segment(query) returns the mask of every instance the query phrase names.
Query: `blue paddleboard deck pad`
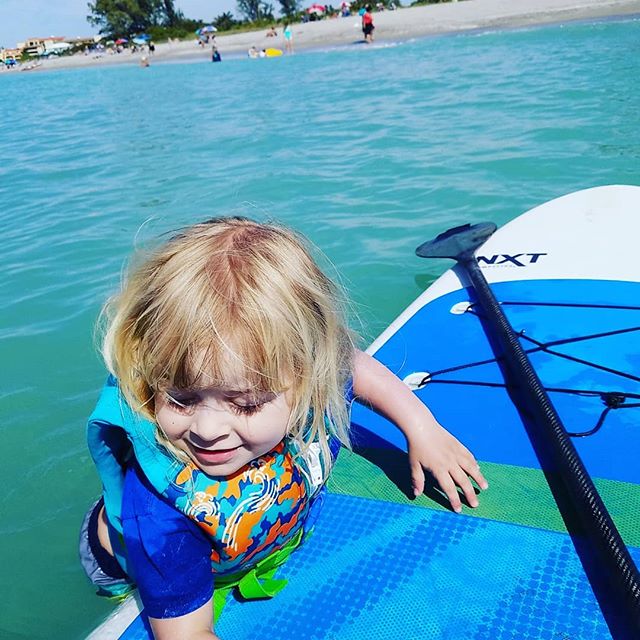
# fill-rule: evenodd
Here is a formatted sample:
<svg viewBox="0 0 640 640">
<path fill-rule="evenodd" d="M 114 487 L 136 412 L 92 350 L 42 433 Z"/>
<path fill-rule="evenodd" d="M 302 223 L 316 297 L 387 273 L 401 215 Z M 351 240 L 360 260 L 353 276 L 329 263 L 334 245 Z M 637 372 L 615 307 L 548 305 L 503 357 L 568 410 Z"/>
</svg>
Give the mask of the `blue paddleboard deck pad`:
<svg viewBox="0 0 640 640">
<path fill-rule="evenodd" d="M 281 574 L 289 580 L 288 586 L 273 600 L 241 602 L 230 599 L 215 630 L 224 640 L 246 640 L 267 636 L 270 640 L 288 640 L 292 638 L 356 640 L 379 638 L 474 640 L 581 638 L 609 640 L 611 637 L 567 534 L 372 499 L 329 493 L 323 515 L 306 545 L 293 555 Z M 127 640 L 146 640 L 151 636 L 144 615 L 136 619 L 121 637 Z M 635 558 L 640 560 L 640 551 L 632 549 Z"/>
</svg>

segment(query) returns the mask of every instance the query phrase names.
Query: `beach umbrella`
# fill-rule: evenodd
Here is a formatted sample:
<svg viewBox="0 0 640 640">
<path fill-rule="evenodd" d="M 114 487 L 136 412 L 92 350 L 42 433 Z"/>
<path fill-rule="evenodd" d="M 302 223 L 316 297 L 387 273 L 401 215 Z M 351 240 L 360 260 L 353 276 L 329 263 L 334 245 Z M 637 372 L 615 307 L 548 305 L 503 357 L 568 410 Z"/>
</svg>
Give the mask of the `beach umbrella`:
<svg viewBox="0 0 640 640">
<path fill-rule="evenodd" d="M 127 38 L 120 38 L 115 41 L 116 46 L 117 45 L 129 43 Z"/>
<path fill-rule="evenodd" d="M 132 39 L 132 42 L 138 45 L 142 45 L 147 43 L 147 42 L 151 40 L 151 36 L 147 34 L 139 34 Z"/>
<path fill-rule="evenodd" d="M 307 13 L 312 14 L 323 14 L 327 8 L 323 5 L 317 4 L 313 4 L 307 9 Z"/>
<path fill-rule="evenodd" d="M 217 32 L 217 28 L 212 25 L 208 25 L 201 28 L 196 31 L 196 34 L 200 35 L 204 35 L 212 33 Z"/>
</svg>

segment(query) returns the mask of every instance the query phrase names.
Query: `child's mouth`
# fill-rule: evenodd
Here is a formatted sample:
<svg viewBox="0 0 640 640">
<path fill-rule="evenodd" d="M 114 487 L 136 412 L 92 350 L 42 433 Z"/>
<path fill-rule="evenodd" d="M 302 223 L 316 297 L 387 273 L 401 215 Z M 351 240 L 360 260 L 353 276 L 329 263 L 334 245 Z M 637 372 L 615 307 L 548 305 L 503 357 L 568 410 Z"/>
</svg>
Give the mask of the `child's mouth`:
<svg viewBox="0 0 640 640">
<path fill-rule="evenodd" d="M 197 459 L 202 462 L 210 464 L 221 464 L 227 462 L 233 458 L 239 447 L 224 449 L 209 450 L 198 447 L 195 445 L 191 444 L 191 446 Z"/>
</svg>

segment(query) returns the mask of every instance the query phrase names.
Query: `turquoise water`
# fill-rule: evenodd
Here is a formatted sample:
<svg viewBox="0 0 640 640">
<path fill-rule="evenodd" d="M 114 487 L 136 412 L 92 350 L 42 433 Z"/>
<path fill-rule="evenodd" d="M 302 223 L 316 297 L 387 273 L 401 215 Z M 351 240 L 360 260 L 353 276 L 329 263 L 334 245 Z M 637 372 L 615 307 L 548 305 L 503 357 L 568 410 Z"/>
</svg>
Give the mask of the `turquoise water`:
<svg viewBox="0 0 640 640">
<path fill-rule="evenodd" d="M 228 213 L 279 219 L 306 233 L 336 267 L 353 299 L 356 327 L 367 341 L 380 332 L 446 265 L 422 263 L 412 254 L 416 245 L 455 223 L 490 219 L 501 224 L 534 205 L 573 190 L 608 183 L 640 184 L 639 96 L 640 92 L 640 20 L 628 20 L 433 38 L 390 47 L 349 49 L 267 60 L 227 60 L 219 65 L 200 63 L 93 69 L 33 74 L 3 74 L 0 81 L 4 117 L 0 137 L 0 221 L 3 225 L 0 258 L 0 467 L 5 481 L 0 503 L 0 639 L 80 639 L 112 608 L 93 595 L 76 562 L 78 521 L 100 488 L 84 446 L 84 423 L 105 374 L 93 347 L 92 326 L 102 301 L 118 284 L 122 262 L 134 246 L 163 232 L 209 216 Z"/>
</svg>

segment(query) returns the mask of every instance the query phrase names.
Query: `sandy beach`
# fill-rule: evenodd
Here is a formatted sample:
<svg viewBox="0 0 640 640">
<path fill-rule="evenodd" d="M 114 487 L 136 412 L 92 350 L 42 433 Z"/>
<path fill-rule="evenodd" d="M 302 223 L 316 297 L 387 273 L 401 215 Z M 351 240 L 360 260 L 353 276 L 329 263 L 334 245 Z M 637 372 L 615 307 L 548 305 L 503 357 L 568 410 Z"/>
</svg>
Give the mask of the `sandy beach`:
<svg viewBox="0 0 640 640">
<path fill-rule="evenodd" d="M 617 16 L 640 14 L 640 0 L 464 0 L 447 3 L 374 13 L 375 41 L 382 44 L 439 34 L 475 30 L 517 27 Z M 332 48 L 352 45 L 363 41 L 358 15 L 292 25 L 295 51 Z M 217 36 L 216 43 L 223 58 L 244 56 L 252 45 L 259 50 L 267 47 L 284 48 L 282 29 L 278 28 L 278 37 L 266 37 L 266 30 Z M 123 64 L 138 65 L 142 54 L 126 52 L 99 57 L 82 55 L 45 60 L 35 70 L 41 71 L 76 67 Z M 163 62 L 210 60 L 211 49 L 199 47 L 195 39 L 191 41 L 158 44 L 154 55 L 149 58 L 152 65 Z"/>
</svg>

